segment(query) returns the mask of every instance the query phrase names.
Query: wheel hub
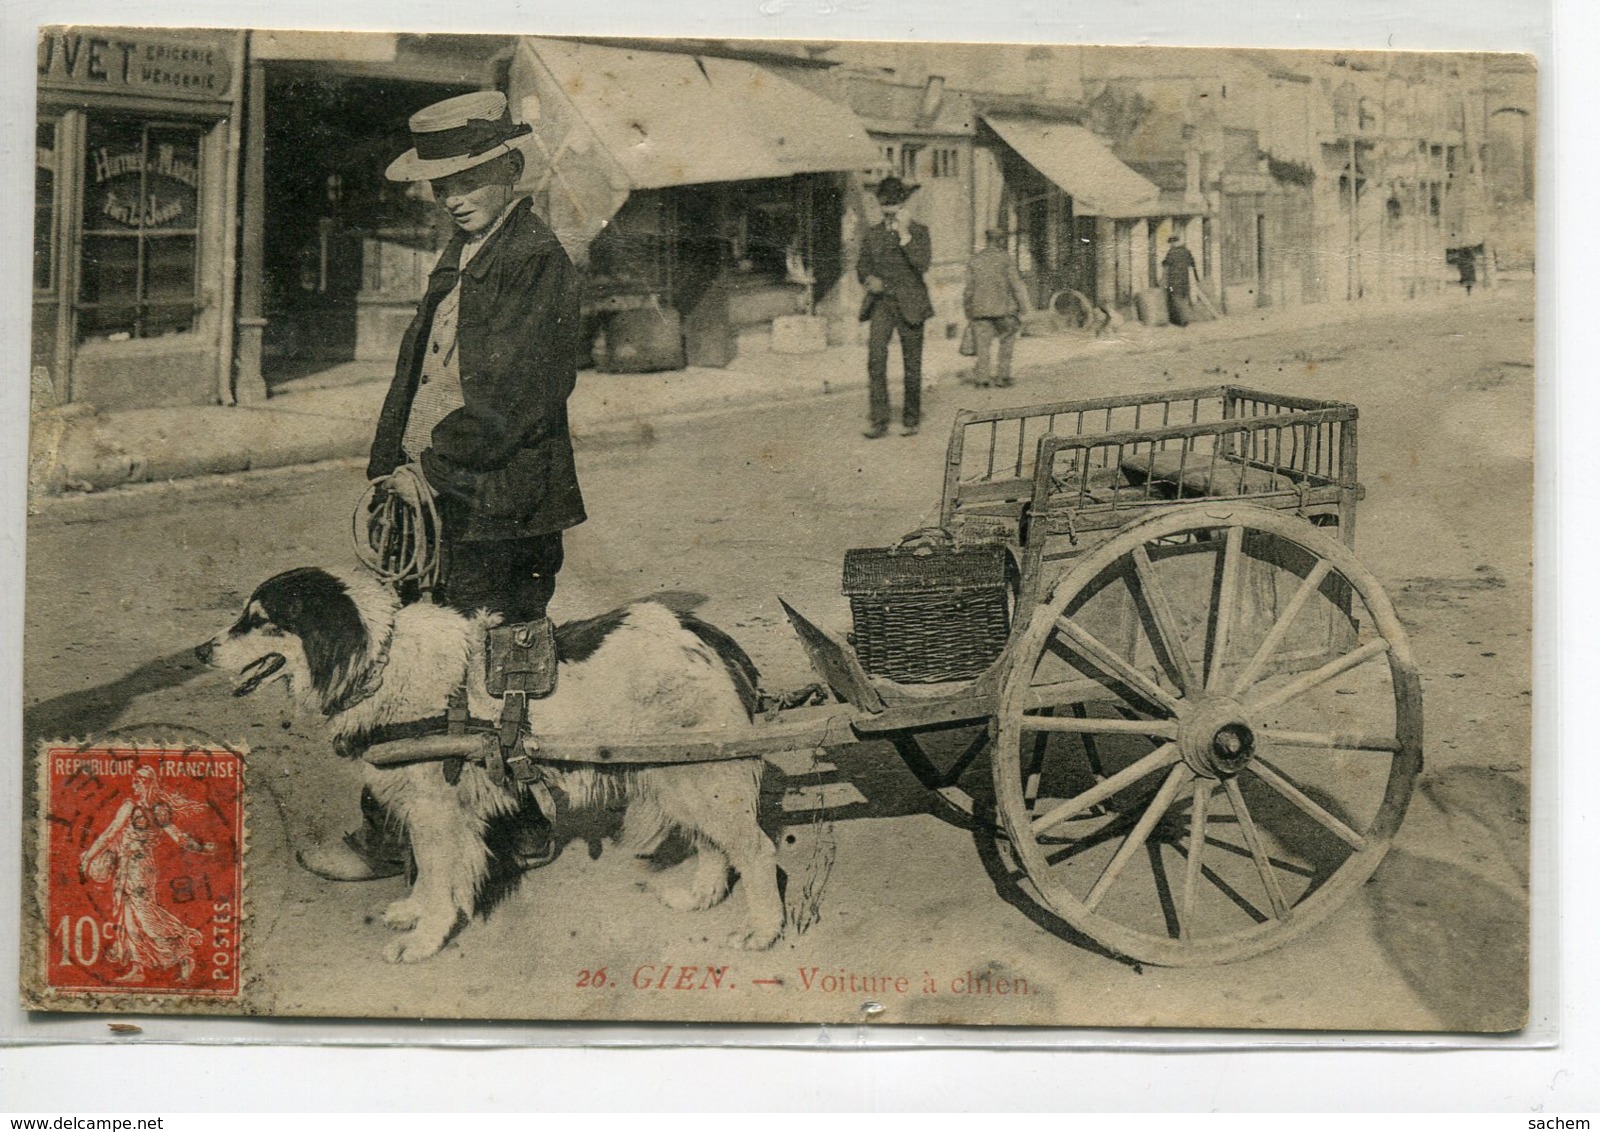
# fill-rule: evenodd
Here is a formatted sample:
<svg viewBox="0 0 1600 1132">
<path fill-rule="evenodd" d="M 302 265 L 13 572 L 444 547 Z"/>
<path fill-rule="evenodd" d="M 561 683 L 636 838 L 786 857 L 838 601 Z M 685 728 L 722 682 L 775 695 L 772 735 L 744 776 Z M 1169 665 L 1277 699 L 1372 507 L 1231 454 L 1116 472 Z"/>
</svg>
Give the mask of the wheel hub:
<svg viewBox="0 0 1600 1132">
<path fill-rule="evenodd" d="M 1193 710 L 1180 720 L 1177 743 L 1183 760 L 1198 776 L 1223 780 L 1236 775 L 1247 766 L 1255 752 L 1255 731 L 1241 704 L 1230 698 L 1215 698 L 1196 704 Z"/>
</svg>

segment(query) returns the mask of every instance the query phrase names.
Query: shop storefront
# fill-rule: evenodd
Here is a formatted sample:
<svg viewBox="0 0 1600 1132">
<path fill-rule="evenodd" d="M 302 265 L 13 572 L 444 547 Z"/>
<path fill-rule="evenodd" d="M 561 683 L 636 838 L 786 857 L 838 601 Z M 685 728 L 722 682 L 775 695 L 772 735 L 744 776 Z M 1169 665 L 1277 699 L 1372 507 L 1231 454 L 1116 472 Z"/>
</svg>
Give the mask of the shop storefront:
<svg viewBox="0 0 1600 1132">
<path fill-rule="evenodd" d="M 1014 234 L 1012 247 L 1022 274 L 1040 307 L 1074 291 L 1100 306 L 1132 308 L 1137 294 L 1151 285 L 1153 218 L 1169 211 L 1157 186 L 1120 161 L 1106 144 L 1086 128 L 1069 122 L 1012 114 L 987 113 L 981 118 L 986 128 L 980 137 L 999 172 L 999 192 L 996 207 L 1000 224 Z"/>
<path fill-rule="evenodd" d="M 104 409 L 211 403 L 229 399 L 236 165 L 242 33 L 74 28 L 49 30 L 39 38 L 32 360 L 36 386 L 49 389 L 58 403 L 87 402 Z"/>
<path fill-rule="evenodd" d="M 380 379 L 392 368 L 399 343 L 450 227 L 421 185 L 389 182 L 383 170 L 411 144 L 406 122 L 414 111 L 441 99 L 494 85 L 511 42 L 508 37 L 255 31 L 250 33 L 245 94 L 237 397 L 247 401 L 295 387 L 295 382 L 338 383 Z"/>
<path fill-rule="evenodd" d="M 513 115 L 533 125 L 527 189 L 573 257 L 587 267 L 586 307 L 593 364 L 602 369 L 668 369 L 686 364 L 724 365 L 739 352 L 766 346 L 776 319 L 809 314 L 842 324 L 843 222 L 851 175 L 872 168 L 878 155 L 852 112 L 748 60 L 567 41 L 523 39 L 510 62 L 509 89 Z"/>
</svg>

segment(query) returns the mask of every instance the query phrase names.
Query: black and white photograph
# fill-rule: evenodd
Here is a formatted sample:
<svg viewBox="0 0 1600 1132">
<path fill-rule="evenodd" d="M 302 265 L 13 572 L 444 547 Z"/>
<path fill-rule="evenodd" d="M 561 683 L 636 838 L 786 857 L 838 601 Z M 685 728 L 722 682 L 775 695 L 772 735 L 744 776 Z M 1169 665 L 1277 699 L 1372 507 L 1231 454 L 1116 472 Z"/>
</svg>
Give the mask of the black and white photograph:
<svg viewBox="0 0 1600 1132">
<path fill-rule="evenodd" d="M 1536 61 L 1508 53 L 46 26 L 38 34 L 23 703 L 21 1002 L 30 1011 L 380 1020 L 751 1023 L 1509 1035 L 1530 1024 L 1530 793 L 1555 760 L 1534 747 Z"/>
</svg>

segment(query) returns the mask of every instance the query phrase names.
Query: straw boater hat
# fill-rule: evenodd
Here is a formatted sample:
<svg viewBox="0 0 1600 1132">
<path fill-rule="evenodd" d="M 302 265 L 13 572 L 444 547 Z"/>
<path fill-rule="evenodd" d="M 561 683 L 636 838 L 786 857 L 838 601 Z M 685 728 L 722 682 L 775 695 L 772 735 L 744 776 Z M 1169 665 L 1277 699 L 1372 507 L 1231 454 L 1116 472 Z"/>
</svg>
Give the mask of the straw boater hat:
<svg viewBox="0 0 1600 1132">
<path fill-rule="evenodd" d="M 482 91 L 450 98 L 427 107 L 412 115 L 409 122 L 414 147 L 390 164 L 386 171 L 388 180 L 406 182 L 437 179 L 483 164 L 511 151 L 510 141 L 531 133 L 531 126 L 525 123 L 513 123 L 505 95 L 494 91 Z"/>
</svg>

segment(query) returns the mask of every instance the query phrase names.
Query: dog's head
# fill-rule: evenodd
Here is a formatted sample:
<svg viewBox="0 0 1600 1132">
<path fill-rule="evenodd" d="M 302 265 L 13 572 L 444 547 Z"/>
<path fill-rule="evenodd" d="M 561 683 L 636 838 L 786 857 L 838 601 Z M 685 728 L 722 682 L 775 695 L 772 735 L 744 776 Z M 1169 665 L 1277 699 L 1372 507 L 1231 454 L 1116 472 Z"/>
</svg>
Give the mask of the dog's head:
<svg viewBox="0 0 1600 1132">
<path fill-rule="evenodd" d="M 306 709 L 327 713 L 365 673 L 390 633 L 397 604 L 392 592 L 373 581 L 340 577 L 320 568 L 306 567 L 279 574 L 258 586 L 235 623 L 194 650 L 203 663 L 238 674 L 234 695 L 245 696 L 268 684 L 282 679 Z"/>
</svg>

